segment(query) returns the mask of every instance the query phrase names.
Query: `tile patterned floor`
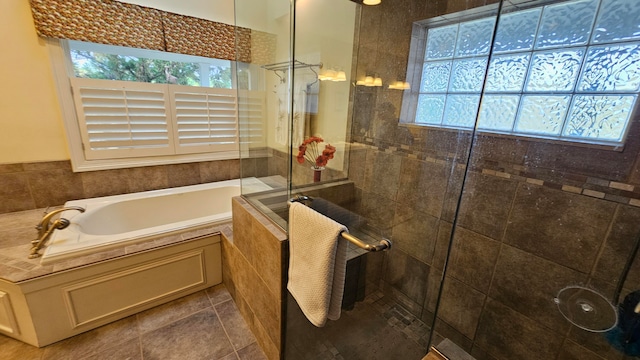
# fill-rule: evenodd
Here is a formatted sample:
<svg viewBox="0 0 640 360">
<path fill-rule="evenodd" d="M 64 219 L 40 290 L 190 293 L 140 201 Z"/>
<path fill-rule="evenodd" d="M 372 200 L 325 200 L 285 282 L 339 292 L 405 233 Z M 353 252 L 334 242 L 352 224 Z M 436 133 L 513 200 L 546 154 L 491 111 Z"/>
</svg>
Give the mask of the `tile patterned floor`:
<svg viewBox="0 0 640 360">
<path fill-rule="evenodd" d="M 188 359 L 233 360 L 267 360 L 240 314 L 228 291 L 222 284 L 173 301 L 79 335 L 42 348 L 37 348 L 4 336 L 0 335 L 0 360 L 74 360 L 78 359 L 107 360 L 184 360 Z"/>
<path fill-rule="evenodd" d="M 421 359 L 427 352 L 429 326 L 414 316 L 394 300 L 379 290 L 367 295 L 363 302 L 357 302 L 352 310 L 343 310 L 340 319 L 336 321 L 329 321 L 324 328 L 316 328 L 307 321 L 293 298 L 289 295 L 287 314 L 287 333 L 296 335 L 292 338 L 288 338 L 285 351 L 287 358 L 298 360 L 378 360 L 401 359 Z"/>
</svg>

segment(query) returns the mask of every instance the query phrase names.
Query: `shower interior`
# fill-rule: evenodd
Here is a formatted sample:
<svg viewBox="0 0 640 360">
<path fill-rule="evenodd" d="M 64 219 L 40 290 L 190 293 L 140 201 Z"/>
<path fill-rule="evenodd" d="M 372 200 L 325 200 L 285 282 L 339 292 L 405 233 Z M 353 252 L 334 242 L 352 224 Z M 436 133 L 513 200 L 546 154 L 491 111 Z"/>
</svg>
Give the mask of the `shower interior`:
<svg viewBox="0 0 640 360">
<path fill-rule="evenodd" d="M 344 358 L 349 359 L 422 358 L 432 345 L 449 354 L 463 351 L 477 359 L 631 359 L 639 354 L 617 339 L 619 305 L 640 286 L 640 263 L 635 261 L 640 222 L 640 130 L 633 106 L 621 142 L 573 141 L 558 137 L 485 131 L 474 126 L 491 112 L 481 113 L 480 103 L 491 100 L 485 74 L 490 60 L 506 54 L 494 52 L 496 39 L 491 37 L 488 54 L 470 54 L 466 59 L 486 64 L 475 104 L 457 116 L 472 119 L 468 127 L 413 124 L 416 117 L 428 124 L 436 108 L 420 100 L 433 95 L 422 87 L 425 65 L 426 29 L 489 18 L 492 35 L 506 14 L 538 11 L 538 22 L 549 8 L 565 6 L 561 24 L 576 24 L 585 19 L 590 29 L 612 12 L 628 12 L 640 20 L 640 6 L 630 0 L 533 1 L 384 1 L 375 7 L 344 0 L 291 2 L 274 0 L 264 3 L 264 50 L 251 66 L 266 97 L 266 115 L 261 125 L 262 137 L 254 137 L 255 124 L 241 116 L 241 138 L 246 138 L 241 151 L 242 178 L 257 177 L 273 186 L 272 192 L 245 194 L 246 199 L 286 230 L 287 226 L 286 200 L 298 194 L 324 198 L 362 217 L 371 243 L 386 237 L 395 244 L 388 253 L 352 252 L 348 268 L 352 290 L 341 319 L 318 329 L 308 323 L 291 297 L 287 301 L 284 359 Z M 310 136 L 318 136 L 337 147 L 336 157 L 329 162 L 316 183 L 309 163 L 298 164 L 299 145 Z M 637 30 L 613 43 L 628 46 L 631 63 L 640 61 Z M 248 0 L 236 0 L 236 18 L 242 20 L 256 4 Z M 599 44 L 566 45 L 584 56 Z M 589 306 L 608 320 L 583 320 Z M 269 67 L 293 61 L 315 66 L 286 66 L 275 71 Z M 343 71 L 348 81 L 318 80 Z M 548 96 L 580 96 L 574 92 L 555 89 Z M 507 94 L 533 98 L 522 88 Z M 639 85 L 635 81 L 629 96 L 636 100 Z M 627 75 L 634 82 L 639 69 L 631 67 Z M 614 326 L 598 323 L 611 320 L 610 309 L 614 309 Z M 411 89 L 397 87 L 398 81 L 410 83 Z M 368 86 L 379 77 L 384 86 Z M 584 13 L 567 11 L 578 4 Z M 531 50 L 526 61 L 541 55 Z M 581 78 L 574 74 L 573 90 Z M 626 332 L 635 342 L 635 330 Z M 569 297 L 565 289 L 578 289 Z"/>
</svg>

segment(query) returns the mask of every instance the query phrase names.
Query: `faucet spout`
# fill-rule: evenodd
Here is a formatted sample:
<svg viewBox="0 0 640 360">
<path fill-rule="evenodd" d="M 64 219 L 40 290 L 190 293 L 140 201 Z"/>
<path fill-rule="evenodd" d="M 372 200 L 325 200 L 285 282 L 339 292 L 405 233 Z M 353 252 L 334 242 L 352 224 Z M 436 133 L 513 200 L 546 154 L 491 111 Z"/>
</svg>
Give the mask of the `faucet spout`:
<svg viewBox="0 0 640 360">
<path fill-rule="evenodd" d="M 36 258 L 40 256 L 38 252 L 46 242 L 55 229 L 64 229 L 70 225 L 70 220 L 63 218 L 61 218 L 51 222 L 51 219 L 57 214 L 69 210 L 75 210 L 82 213 L 85 212 L 85 208 L 73 206 L 72 206 L 54 210 L 45 214 L 41 221 L 35 227 L 38 232 L 38 238 L 31 242 L 33 246 L 30 251 L 29 258 Z"/>
</svg>

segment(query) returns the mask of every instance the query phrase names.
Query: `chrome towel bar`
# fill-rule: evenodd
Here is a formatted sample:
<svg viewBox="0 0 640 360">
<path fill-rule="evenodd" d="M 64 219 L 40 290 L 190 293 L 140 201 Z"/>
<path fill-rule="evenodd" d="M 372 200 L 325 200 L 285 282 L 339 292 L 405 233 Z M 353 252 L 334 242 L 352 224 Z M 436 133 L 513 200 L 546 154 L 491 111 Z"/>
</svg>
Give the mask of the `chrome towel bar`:
<svg viewBox="0 0 640 360">
<path fill-rule="evenodd" d="M 367 243 L 363 241 L 357 237 L 347 232 L 344 231 L 340 233 L 341 237 L 357 246 L 358 247 L 367 251 L 372 252 L 386 251 L 386 250 L 390 249 L 392 244 L 390 240 L 384 238 L 376 245 L 372 245 Z M 287 205 L 290 206 L 293 202 L 314 201 L 310 196 L 299 195 L 293 198 L 292 198 L 287 201 Z"/>
</svg>

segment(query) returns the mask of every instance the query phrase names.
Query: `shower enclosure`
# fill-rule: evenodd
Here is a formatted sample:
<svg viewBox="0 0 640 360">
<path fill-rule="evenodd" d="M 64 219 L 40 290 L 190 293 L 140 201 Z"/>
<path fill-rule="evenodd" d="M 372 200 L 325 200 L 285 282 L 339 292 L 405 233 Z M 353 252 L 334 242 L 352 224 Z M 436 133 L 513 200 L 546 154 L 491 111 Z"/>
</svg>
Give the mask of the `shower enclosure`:
<svg viewBox="0 0 640 360">
<path fill-rule="evenodd" d="M 477 359 L 631 359 L 640 355 L 640 318 L 635 310 L 640 298 L 640 261 L 636 260 L 640 227 L 640 126 L 636 110 L 640 83 L 640 2 L 629 0 L 524 1 L 386 0 L 374 7 L 347 0 L 236 0 L 236 25 L 252 28 L 252 62 L 238 67 L 238 83 L 252 84 L 240 90 L 243 196 L 286 230 L 288 198 L 300 194 L 326 199 L 358 218 L 351 231 L 374 243 L 385 237 L 393 242 L 392 250 L 371 254 L 351 248 L 342 317 L 320 329 L 312 326 L 303 316 L 293 298 L 288 297 L 283 354 L 284 359 L 421 359 L 432 346 L 454 359 L 464 352 Z M 271 186 L 272 190 L 254 192 L 256 179 Z M 323 150 L 336 151 L 317 161 Z"/>
</svg>

